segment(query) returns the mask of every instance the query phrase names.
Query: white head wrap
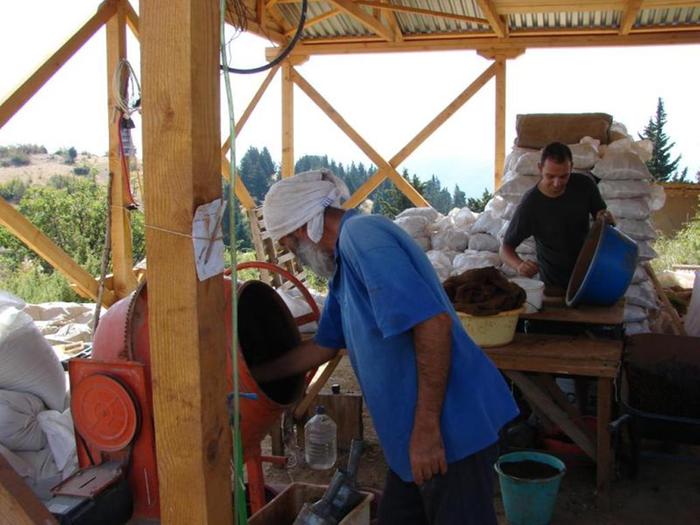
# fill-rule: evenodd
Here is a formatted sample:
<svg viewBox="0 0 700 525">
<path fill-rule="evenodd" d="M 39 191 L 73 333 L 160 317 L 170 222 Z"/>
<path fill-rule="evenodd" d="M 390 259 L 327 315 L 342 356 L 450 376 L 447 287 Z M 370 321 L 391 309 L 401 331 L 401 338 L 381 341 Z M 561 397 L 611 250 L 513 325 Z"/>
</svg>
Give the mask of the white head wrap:
<svg viewBox="0 0 700 525">
<path fill-rule="evenodd" d="M 330 206 L 339 207 L 341 203 L 349 197 L 349 190 L 343 181 L 325 169 L 300 173 L 292 177 L 281 180 L 272 185 L 265 198 L 263 205 L 263 216 L 266 228 L 272 239 L 276 241 L 306 224 L 308 236 L 314 243 L 318 243 L 322 237 L 324 226 L 324 212 L 326 207 Z"/>
</svg>

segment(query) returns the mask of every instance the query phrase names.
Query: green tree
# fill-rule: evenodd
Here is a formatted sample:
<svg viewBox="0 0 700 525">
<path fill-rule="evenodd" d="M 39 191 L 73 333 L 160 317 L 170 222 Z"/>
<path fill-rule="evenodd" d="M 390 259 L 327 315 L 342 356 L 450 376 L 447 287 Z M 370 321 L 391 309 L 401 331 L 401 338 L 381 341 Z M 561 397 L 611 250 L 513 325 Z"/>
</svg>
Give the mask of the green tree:
<svg viewBox="0 0 700 525">
<path fill-rule="evenodd" d="M 677 169 L 682 155 L 678 155 L 675 159 L 671 160 L 671 151 L 676 143 L 670 141 L 664 130 L 667 120 L 667 115 L 664 108 L 663 98 L 658 97 L 657 106 L 655 115 L 649 119 L 648 123 L 641 134 L 639 134 L 640 138 L 651 140 L 653 147 L 652 158 L 646 163 L 652 175 L 657 181 L 662 182 L 674 181 L 679 182 L 685 181 L 687 174 L 687 167 L 679 175 Z"/>
<path fill-rule="evenodd" d="M 251 146 L 241 159 L 239 166 L 239 170 L 241 178 L 252 197 L 260 204 L 268 190 L 274 181 L 274 177 L 277 169 L 266 146 L 261 150 Z"/>
<path fill-rule="evenodd" d="M 466 206 L 466 194 L 460 189 L 458 185 L 456 185 L 453 194 L 453 206 L 458 208 L 462 208 Z"/>
<path fill-rule="evenodd" d="M 493 198 L 493 194 L 489 192 L 488 188 L 485 188 L 482 194 L 481 198 L 468 198 L 466 204 L 472 212 L 480 212 L 484 211 L 485 207 L 489 201 Z"/>
<path fill-rule="evenodd" d="M 77 157 L 77 151 L 74 147 L 70 147 L 66 152 L 66 158 L 65 162 L 68 164 L 74 164 Z"/>
</svg>

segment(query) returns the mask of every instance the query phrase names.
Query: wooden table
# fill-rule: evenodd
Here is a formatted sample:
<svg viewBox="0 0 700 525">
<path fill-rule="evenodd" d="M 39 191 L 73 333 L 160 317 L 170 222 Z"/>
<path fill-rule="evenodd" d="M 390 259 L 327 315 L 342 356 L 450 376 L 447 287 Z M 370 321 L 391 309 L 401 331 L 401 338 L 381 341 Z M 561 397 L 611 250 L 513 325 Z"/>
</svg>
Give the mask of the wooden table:
<svg viewBox="0 0 700 525">
<path fill-rule="evenodd" d="M 555 335 L 527 333 L 518 333 L 509 345 L 483 349 L 499 369 L 518 386 L 528 401 L 554 423 L 597 463 L 596 486 L 599 494 L 607 493 L 612 473 L 612 460 L 610 430 L 613 382 L 619 372 L 623 346 L 621 339 L 603 338 L 593 338 L 585 333 L 574 335 Z M 521 315 L 521 319 L 566 323 L 570 326 L 583 325 L 596 325 L 622 328 L 624 303 L 619 303 L 611 307 L 591 307 L 567 308 L 560 302 L 545 302 L 541 312 Z M 597 430 L 595 436 L 583 425 L 581 412 L 569 402 L 554 381 L 553 375 L 591 376 L 597 380 Z"/>
</svg>

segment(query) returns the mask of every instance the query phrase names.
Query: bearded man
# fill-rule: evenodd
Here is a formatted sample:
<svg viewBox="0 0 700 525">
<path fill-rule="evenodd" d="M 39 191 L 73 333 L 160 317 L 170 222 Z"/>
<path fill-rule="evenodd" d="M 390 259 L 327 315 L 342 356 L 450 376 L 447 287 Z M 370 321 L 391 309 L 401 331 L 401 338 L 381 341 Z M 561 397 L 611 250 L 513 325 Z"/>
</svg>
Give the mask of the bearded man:
<svg viewBox="0 0 700 525">
<path fill-rule="evenodd" d="M 251 370 L 258 381 L 267 381 L 307 371 L 333 358 L 339 350 L 346 347 L 389 467 L 379 513 L 380 524 L 482 525 L 497 524 L 493 504 L 493 472 L 498 434 L 502 426 L 517 415 L 517 408 L 500 373 L 466 334 L 435 272 L 423 251 L 404 231 L 385 217 L 343 210 L 339 206 L 348 193 L 345 184 L 326 170 L 301 173 L 273 184 L 265 199 L 262 211 L 268 233 L 316 273 L 329 279 L 329 291 L 315 337 L 273 362 Z"/>
</svg>

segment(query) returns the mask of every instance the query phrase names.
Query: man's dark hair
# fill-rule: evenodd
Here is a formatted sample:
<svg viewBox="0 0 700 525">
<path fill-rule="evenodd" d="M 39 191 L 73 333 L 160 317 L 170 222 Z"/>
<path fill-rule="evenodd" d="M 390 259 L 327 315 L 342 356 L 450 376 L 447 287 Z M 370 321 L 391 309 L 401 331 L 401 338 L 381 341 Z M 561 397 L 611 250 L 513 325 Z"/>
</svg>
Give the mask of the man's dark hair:
<svg viewBox="0 0 700 525">
<path fill-rule="evenodd" d="M 558 142 L 554 142 L 549 144 L 542 150 L 540 162 L 543 166 L 547 159 L 550 159 L 556 163 L 559 164 L 565 163 L 566 161 L 573 162 L 572 153 L 569 147 L 565 144 Z"/>
</svg>

